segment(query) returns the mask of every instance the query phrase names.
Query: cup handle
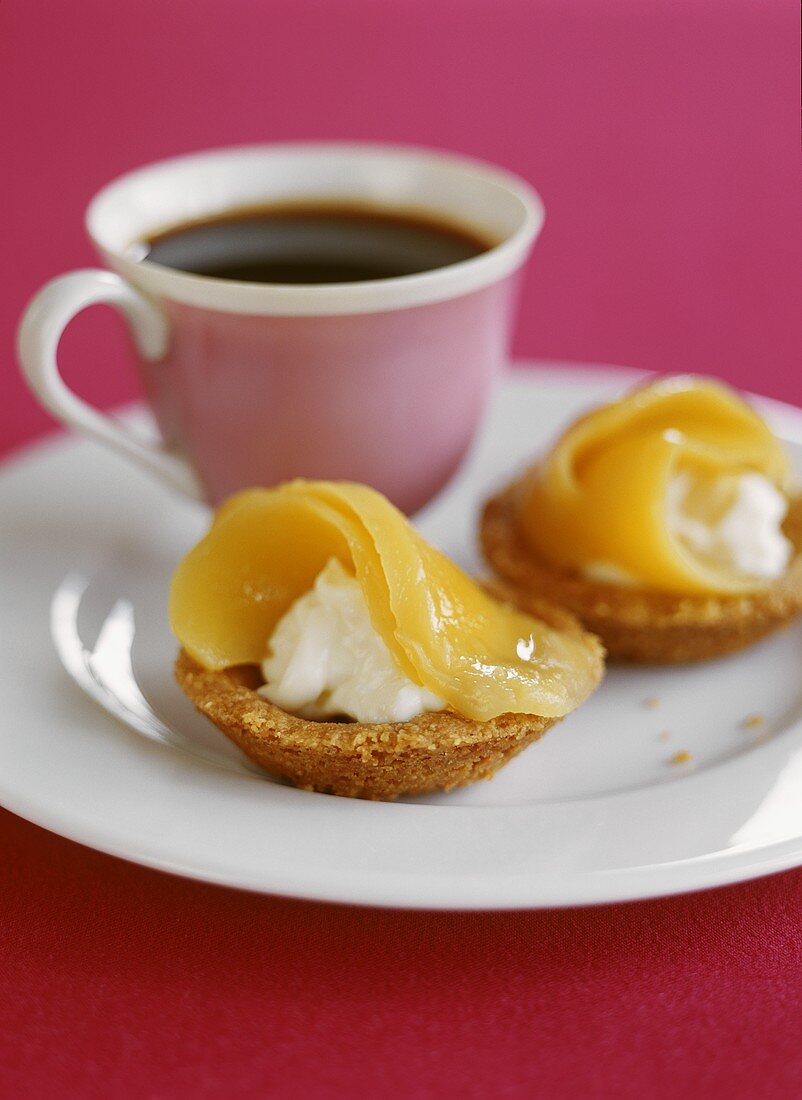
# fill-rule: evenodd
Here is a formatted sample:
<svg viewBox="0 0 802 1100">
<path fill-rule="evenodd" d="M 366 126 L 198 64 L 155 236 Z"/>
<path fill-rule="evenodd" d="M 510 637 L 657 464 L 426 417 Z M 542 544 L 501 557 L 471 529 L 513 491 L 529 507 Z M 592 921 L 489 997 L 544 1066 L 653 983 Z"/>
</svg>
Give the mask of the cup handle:
<svg viewBox="0 0 802 1100">
<path fill-rule="evenodd" d="M 111 417 L 100 412 L 81 399 L 66 386 L 58 370 L 57 349 L 63 331 L 74 316 L 89 305 L 100 303 L 114 305 L 126 319 L 139 352 L 146 359 L 156 361 L 165 354 L 168 338 L 167 320 L 158 307 L 118 276 L 110 272 L 89 269 L 76 271 L 56 278 L 44 286 L 30 302 L 20 323 L 17 341 L 18 357 L 28 383 L 43 405 L 56 417 L 69 426 L 112 448 L 159 477 L 171 487 L 197 500 L 203 500 L 202 490 L 190 464 L 160 445 L 142 440 Z"/>
</svg>

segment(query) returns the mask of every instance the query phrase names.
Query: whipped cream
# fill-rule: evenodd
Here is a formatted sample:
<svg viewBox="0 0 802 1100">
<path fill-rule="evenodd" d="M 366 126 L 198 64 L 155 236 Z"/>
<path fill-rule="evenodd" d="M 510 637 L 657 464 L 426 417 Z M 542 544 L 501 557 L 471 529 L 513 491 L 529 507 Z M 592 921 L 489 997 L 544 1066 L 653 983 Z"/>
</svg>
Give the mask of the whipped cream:
<svg viewBox="0 0 802 1100">
<path fill-rule="evenodd" d="M 344 715 L 360 722 L 380 723 L 406 721 L 426 711 L 442 710 L 446 702 L 406 677 L 396 664 L 392 654 L 372 624 L 361 587 L 336 558 L 331 558 L 317 577 L 312 588 L 293 603 L 275 627 L 262 668 L 265 683 L 258 692 L 284 710 L 312 720 Z"/>
<path fill-rule="evenodd" d="M 667 524 L 670 531 L 700 556 L 746 575 L 766 580 L 776 579 L 786 570 L 793 551 L 792 545 L 782 532 L 781 526 L 788 510 L 787 498 L 768 477 L 754 472 L 746 473 L 737 478 L 734 501 L 715 524 L 706 523 L 688 513 L 686 506 L 687 498 L 694 488 L 694 479 L 690 473 L 684 472 L 674 476 L 669 483 L 667 497 Z"/>
<path fill-rule="evenodd" d="M 583 576 L 600 583 L 621 586 L 633 586 L 637 583 L 635 579 L 629 572 L 614 564 L 606 562 L 589 562 L 582 569 Z"/>
</svg>

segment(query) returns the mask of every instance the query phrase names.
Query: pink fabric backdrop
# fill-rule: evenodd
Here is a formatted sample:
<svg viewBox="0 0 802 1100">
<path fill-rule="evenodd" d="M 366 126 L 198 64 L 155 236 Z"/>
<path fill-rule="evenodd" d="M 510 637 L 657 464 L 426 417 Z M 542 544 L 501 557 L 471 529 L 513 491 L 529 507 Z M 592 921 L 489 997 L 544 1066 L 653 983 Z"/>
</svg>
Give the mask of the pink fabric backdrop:
<svg viewBox="0 0 802 1100">
<path fill-rule="evenodd" d="M 788 0 L 75 0 L 0 3 L 0 140 L 4 203 L 0 452 L 35 437 L 49 425 L 16 377 L 11 351 L 13 329 L 26 298 L 50 275 L 94 262 L 80 224 L 86 200 L 111 176 L 154 158 L 215 144 L 290 138 L 372 138 L 448 147 L 496 161 L 530 178 L 544 196 L 549 217 L 525 286 L 516 353 L 607 361 L 663 370 L 711 371 L 758 390 L 802 403 L 799 308 L 802 288 L 798 90 L 798 5 Z M 259 898 L 174 879 L 82 849 L 0 811 L 0 1094 L 22 1097 L 338 1096 L 390 1092 L 405 1096 L 685 1097 L 721 1091 L 731 1098 L 791 1096 L 799 1092 L 800 926 L 802 871 L 691 898 L 577 912 L 492 915 L 396 914 Z M 135 388 L 117 321 L 99 309 L 76 320 L 64 343 L 64 363 L 74 385 L 103 405 L 131 397 Z"/>
<path fill-rule="evenodd" d="M 801 403 L 802 234 L 798 98 L 798 6 L 791 0 L 323 0 L 75 0 L 62 2 L 8 0 L 0 6 L 0 147 L 12 153 L 3 174 L 5 286 L 0 303 L 0 337 L 7 350 L 24 301 L 43 281 L 65 269 L 95 263 L 82 229 L 82 210 L 96 189 L 122 171 L 163 156 L 219 144 L 297 138 L 383 139 L 446 147 L 490 159 L 521 173 L 543 193 L 549 217 L 526 280 L 516 347 L 517 354 L 606 361 L 652 369 L 709 371 Z M 118 401 L 134 392 L 117 323 L 98 309 L 76 321 L 65 343 L 64 361 L 71 381 L 100 403 Z M 7 356 L 11 398 L 0 406 L 0 440 L 16 444 L 47 425 L 45 414 L 33 412 Z"/>
</svg>

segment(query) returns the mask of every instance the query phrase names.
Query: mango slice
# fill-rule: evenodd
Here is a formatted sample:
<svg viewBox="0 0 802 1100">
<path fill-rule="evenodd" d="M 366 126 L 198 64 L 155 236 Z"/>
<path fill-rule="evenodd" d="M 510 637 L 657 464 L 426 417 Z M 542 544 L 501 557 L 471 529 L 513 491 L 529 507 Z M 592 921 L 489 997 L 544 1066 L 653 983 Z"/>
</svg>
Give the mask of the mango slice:
<svg viewBox="0 0 802 1100">
<path fill-rule="evenodd" d="M 715 523 L 738 475 L 751 471 L 763 474 L 784 492 L 789 484 L 791 470 L 788 456 L 765 423 L 734 391 L 717 382 L 679 375 L 643 387 L 581 418 L 564 433 L 546 459 L 523 481 L 520 502 L 520 520 L 524 537 L 533 550 L 556 566 L 580 571 L 591 565 L 621 570 L 638 585 L 671 592 L 690 593 L 740 592 L 763 587 L 761 581 L 701 558 L 673 535 L 666 522 L 668 485 L 673 476 L 686 470 L 694 476 L 694 519 Z"/>
<path fill-rule="evenodd" d="M 255 489 L 239 493 L 221 506 L 208 533 L 177 567 L 170 591 L 170 615 L 173 631 L 186 651 L 209 670 L 263 661 L 274 626 L 296 598 L 308 591 L 318 573 L 333 555 L 356 576 L 364 592 L 372 622 L 407 677 L 441 697 L 456 712 L 480 722 L 510 711 L 558 718 L 576 707 L 594 690 L 601 673 L 601 653 L 581 634 L 558 631 L 493 599 L 453 563 L 423 539 L 400 512 L 376 491 L 357 484 L 298 481 L 269 490 Z"/>
</svg>

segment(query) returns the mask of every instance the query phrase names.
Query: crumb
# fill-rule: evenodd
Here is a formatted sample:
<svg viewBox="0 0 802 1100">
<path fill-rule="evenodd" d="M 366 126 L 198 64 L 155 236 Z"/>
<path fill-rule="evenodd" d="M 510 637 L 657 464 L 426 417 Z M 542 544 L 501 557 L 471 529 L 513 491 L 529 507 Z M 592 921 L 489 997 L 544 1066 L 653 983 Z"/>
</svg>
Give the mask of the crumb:
<svg viewBox="0 0 802 1100">
<path fill-rule="evenodd" d="M 665 742 L 671 739 L 671 735 L 670 731 L 662 731 L 659 735 L 659 741 Z"/>
<path fill-rule="evenodd" d="M 654 709 L 658 707 L 661 701 L 658 696 L 653 696 L 646 698 L 643 702 L 643 706 L 650 709 Z"/>
<path fill-rule="evenodd" d="M 743 728 L 750 729 L 756 729 L 762 727 L 765 723 L 765 719 L 763 715 L 759 714 L 752 714 L 744 719 L 741 724 Z"/>
<path fill-rule="evenodd" d="M 692 754 L 685 750 L 681 750 L 673 754 L 671 758 L 671 763 L 676 765 L 693 762 Z"/>
</svg>

